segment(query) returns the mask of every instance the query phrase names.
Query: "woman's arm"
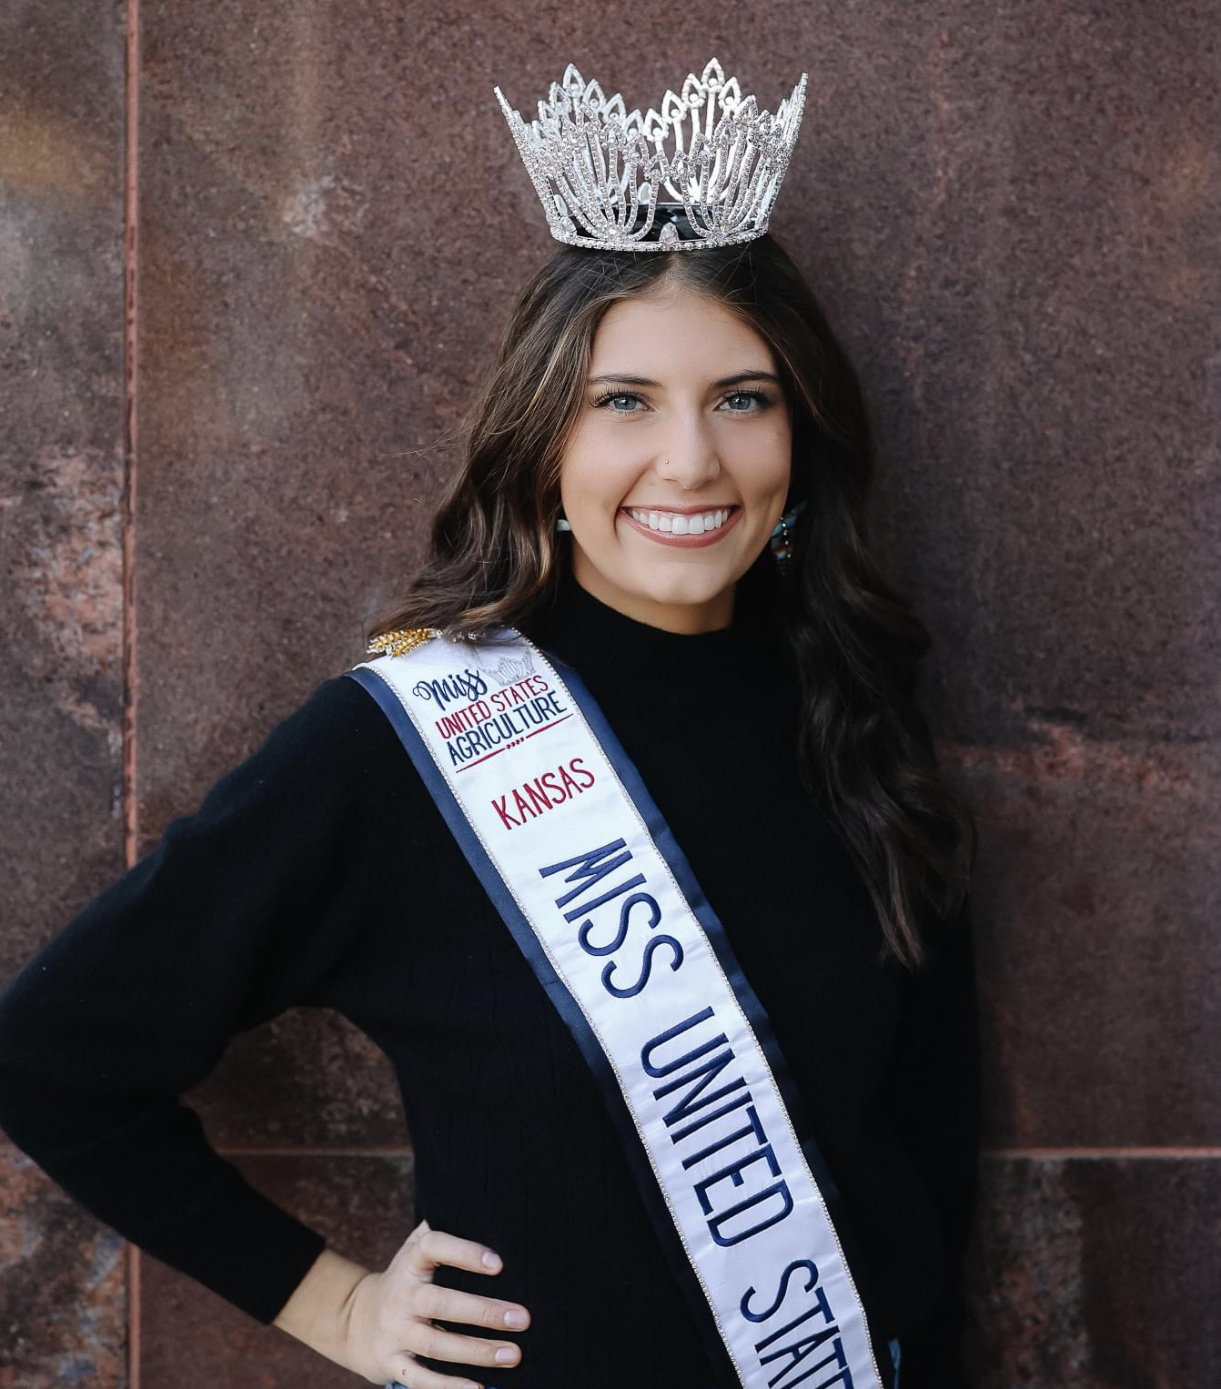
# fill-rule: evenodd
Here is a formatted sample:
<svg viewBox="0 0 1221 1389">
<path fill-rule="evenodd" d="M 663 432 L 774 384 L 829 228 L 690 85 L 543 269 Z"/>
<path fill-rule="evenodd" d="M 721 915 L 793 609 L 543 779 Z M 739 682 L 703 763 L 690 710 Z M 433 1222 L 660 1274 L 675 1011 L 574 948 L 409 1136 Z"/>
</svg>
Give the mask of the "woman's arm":
<svg viewBox="0 0 1221 1389">
<path fill-rule="evenodd" d="M 351 944 L 369 887 L 362 869 L 380 850 L 373 783 L 398 749 L 387 721 L 356 682 L 337 676 L 319 685 L 304 704 L 277 725 L 256 752 L 216 782 L 195 813 L 171 821 L 158 845 L 85 907 L 25 965 L 0 998 L 0 1129 L 84 1207 L 145 1250 L 192 1277 L 265 1324 L 272 1322 L 325 1248 L 323 1236 L 262 1194 L 210 1146 L 197 1114 L 177 1097 L 210 1074 L 233 1036 L 309 999 Z"/>
</svg>

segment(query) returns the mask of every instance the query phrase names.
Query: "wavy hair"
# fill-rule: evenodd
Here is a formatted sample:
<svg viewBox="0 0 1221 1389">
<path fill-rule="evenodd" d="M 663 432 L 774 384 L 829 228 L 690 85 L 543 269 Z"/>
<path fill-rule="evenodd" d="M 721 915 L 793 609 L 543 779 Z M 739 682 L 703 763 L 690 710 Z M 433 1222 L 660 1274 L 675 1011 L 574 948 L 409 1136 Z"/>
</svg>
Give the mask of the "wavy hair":
<svg viewBox="0 0 1221 1389">
<path fill-rule="evenodd" d="M 499 624 L 516 625 L 550 601 L 564 571 L 565 546 L 557 535 L 560 462 L 584 399 L 594 334 L 605 312 L 618 301 L 665 288 L 684 288 L 709 297 L 758 332 L 773 351 L 792 421 L 792 466 L 788 504 L 808 502 L 794 533 L 791 580 L 777 590 L 779 623 L 801 674 L 802 710 L 795 743 L 805 786 L 854 860 L 877 910 L 883 937 L 878 962 L 892 957 L 914 973 L 926 965 L 932 924 L 962 919 L 978 843 L 974 816 L 942 780 L 926 725 L 913 700 L 918 666 L 933 640 L 908 603 L 887 584 L 870 554 L 866 510 L 874 469 L 872 440 L 858 379 L 805 278 L 777 241 L 767 234 L 743 244 L 695 251 L 628 254 L 562 246 L 524 286 L 513 305 L 484 387 L 461 432 L 464 458 L 434 514 L 426 559 L 403 593 L 382 606 L 366 627 L 366 640 L 402 628 L 441 628 L 472 638 Z"/>
</svg>

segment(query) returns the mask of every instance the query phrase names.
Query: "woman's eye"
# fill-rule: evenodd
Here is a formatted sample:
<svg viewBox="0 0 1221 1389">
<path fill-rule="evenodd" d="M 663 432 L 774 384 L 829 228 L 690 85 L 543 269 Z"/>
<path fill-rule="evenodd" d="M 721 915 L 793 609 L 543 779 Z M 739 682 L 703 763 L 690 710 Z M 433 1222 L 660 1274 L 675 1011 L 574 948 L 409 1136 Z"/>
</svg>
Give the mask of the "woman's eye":
<svg viewBox="0 0 1221 1389">
<path fill-rule="evenodd" d="M 723 398 L 728 413 L 757 413 L 769 405 L 771 400 L 763 393 L 756 391 L 735 391 Z M 607 393 L 594 401 L 594 408 L 610 408 L 612 413 L 630 414 L 639 412 L 629 406 L 641 403 L 641 398 L 633 393 Z M 746 402 L 745 406 L 728 404 L 730 402 Z M 620 402 L 627 402 L 629 408 L 624 408 Z"/>
</svg>

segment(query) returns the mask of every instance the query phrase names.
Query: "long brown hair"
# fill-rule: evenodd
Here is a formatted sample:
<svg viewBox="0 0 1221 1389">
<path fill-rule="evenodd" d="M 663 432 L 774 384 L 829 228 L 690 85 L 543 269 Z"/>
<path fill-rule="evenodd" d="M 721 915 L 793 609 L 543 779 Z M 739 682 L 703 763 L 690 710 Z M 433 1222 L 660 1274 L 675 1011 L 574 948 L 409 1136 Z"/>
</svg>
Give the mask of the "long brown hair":
<svg viewBox="0 0 1221 1389">
<path fill-rule="evenodd" d="M 374 614 L 366 639 L 398 629 L 431 627 L 475 637 L 494 625 L 520 623 L 552 598 L 565 567 L 555 524 L 560 510 L 559 465 L 584 398 L 594 335 L 602 316 L 616 301 L 674 285 L 708 296 L 756 330 L 773 351 L 794 426 L 790 502 L 807 501 L 795 533 L 791 581 L 779 589 L 780 620 L 801 672 L 803 699 L 797 746 L 803 779 L 854 859 L 877 909 L 884 937 L 879 962 L 890 956 L 914 972 L 927 962 L 925 922 L 961 919 L 978 842 L 974 817 L 941 779 L 926 726 L 913 701 L 918 662 L 931 647 L 931 637 L 906 600 L 888 586 L 870 555 L 865 511 L 873 473 L 873 448 L 859 382 L 802 273 L 769 233 L 741 245 L 684 252 L 623 253 L 560 247 L 524 287 L 514 304 L 483 391 L 462 429 L 464 460 L 434 515 L 426 560 L 403 594 Z"/>
</svg>

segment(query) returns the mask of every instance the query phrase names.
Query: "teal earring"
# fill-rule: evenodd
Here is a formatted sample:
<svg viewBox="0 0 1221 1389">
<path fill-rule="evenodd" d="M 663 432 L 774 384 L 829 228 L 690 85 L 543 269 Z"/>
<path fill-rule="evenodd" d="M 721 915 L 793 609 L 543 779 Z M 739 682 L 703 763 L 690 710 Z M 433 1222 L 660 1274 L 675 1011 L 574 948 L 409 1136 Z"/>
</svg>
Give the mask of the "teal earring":
<svg viewBox="0 0 1221 1389">
<path fill-rule="evenodd" d="M 571 531 L 571 526 L 565 517 L 561 516 L 556 520 L 555 528 L 558 532 Z"/>
<path fill-rule="evenodd" d="M 787 576 L 791 566 L 793 543 L 793 532 L 797 518 L 807 505 L 803 499 L 783 514 L 771 534 L 769 541 L 770 548 L 782 576 Z"/>
</svg>

